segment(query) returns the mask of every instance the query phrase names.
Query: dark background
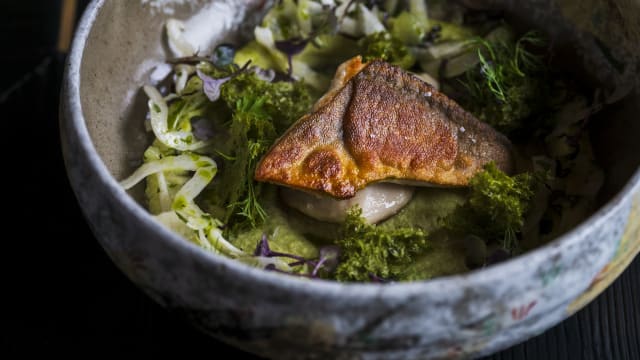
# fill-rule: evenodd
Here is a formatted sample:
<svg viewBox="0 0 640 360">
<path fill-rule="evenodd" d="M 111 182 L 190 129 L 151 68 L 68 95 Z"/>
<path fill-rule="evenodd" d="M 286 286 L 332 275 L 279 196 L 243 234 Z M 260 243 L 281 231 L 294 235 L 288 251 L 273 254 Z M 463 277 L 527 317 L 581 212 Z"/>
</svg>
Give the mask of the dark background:
<svg viewBox="0 0 640 360">
<path fill-rule="evenodd" d="M 0 137 L 8 163 L 2 172 L 5 206 L 3 223 L 5 230 L 1 260 L 3 285 L 1 292 L 2 316 L 0 320 L 2 353 L 22 354 L 42 351 L 52 354 L 86 353 L 82 349 L 135 354 L 199 353 L 208 358 L 254 358 L 203 335 L 189 325 L 152 302 L 115 268 L 97 243 L 82 216 L 66 178 L 58 133 L 57 105 L 64 60 L 64 48 L 59 48 L 58 41 L 62 0 L 22 1 L 0 0 L 0 67 L 0 116 L 5 134 Z M 640 359 L 640 257 L 614 284 L 593 303 L 567 320 L 534 339 L 488 358 L 493 359 Z M 88 1 L 77 1 L 78 13 Z"/>
</svg>

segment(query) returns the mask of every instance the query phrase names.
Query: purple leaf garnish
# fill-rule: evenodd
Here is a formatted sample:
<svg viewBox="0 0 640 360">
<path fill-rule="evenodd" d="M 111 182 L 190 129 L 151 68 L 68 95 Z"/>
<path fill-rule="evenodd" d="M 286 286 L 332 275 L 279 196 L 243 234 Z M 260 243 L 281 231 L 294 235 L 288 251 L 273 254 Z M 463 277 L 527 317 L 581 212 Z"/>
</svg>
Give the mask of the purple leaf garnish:
<svg viewBox="0 0 640 360">
<path fill-rule="evenodd" d="M 306 259 L 297 255 L 278 252 L 271 250 L 269 244 L 267 234 L 263 234 L 254 251 L 253 255 L 261 257 L 282 257 L 297 260 L 288 265 L 292 267 L 307 265 L 312 269 L 310 274 L 293 274 L 296 275 L 305 276 L 313 278 L 317 278 L 320 271 L 322 269 L 329 273 L 333 272 L 337 267 L 340 254 L 340 249 L 336 246 L 326 246 L 319 249 L 319 258 L 315 260 Z M 268 264 L 265 269 L 279 272 L 283 272 L 275 267 L 273 264 Z"/>
<path fill-rule="evenodd" d="M 337 246 L 325 246 L 319 249 L 320 256 L 311 273 L 312 277 L 316 277 L 320 269 L 325 269 L 328 273 L 332 273 L 337 267 L 340 254 L 340 248 Z"/>
<path fill-rule="evenodd" d="M 254 256 L 271 257 L 284 257 L 293 259 L 299 262 L 305 263 L 309 260 L 297 255 L 278 252 L 271 250 L 268 241 L 267 235 L 263 234 L 254 252 Z"/>
<path fill-rule="evenodd" d="M 217 101 L 219 99 L 221 91 L 221 86 L 232 78 L 232 76 L 228 76 L 223 78 L 217 79 L 211 77 L 207 75 L 198 69 L 197 72 L 198 77 L 203 81 L 203 90 L 208 99 L 213 102 Z"/>
<path fill-rule="evenodd" d="M 208 119 L 201 117 L 195 117 L 191 119 L 192 131 L 197 140 L 207 140 L 211 138 L 215 135 L 215 132 L 210 121 Z"/>
<path fill-rule="evenodd" d="M 203 90 L 208 99 L 213 102 L 217 101 L 220 97 L 221 91 L 221 87 L 227 82 L 232 79 L 236 76 L 247 70 L 252 60 L 249 60 L 245 65 L 237 71 L 228 76 L 221 78 L 216 79 L 206 74 L 198 69 L 197 72 L 198 77 L 203 81 Z"/>
<path fill-rule="evenodd" d="M 252 70 L 258 78 L 264 81 L 268 82 L 272 82 L 276 77 L 276 72 L 272 69 L 266 69 L 266 70 L 259 67 L 253 67 Z"/>
<path fill-rule="evenodd" d="M 288 74 L 290 77 L 293 71 L 292 62 L 293 56 L 303 51 L 311 39 L 293 38 L 287 40 L 275 41 L 275 45 L 276 49 L 283 53 L 287 56 L 288 64 Z"/>
<path fill-rule="evenodd" d="M 258 243 L 256 248 L 253 254 L 255 256 L 260 256 L 269 257 L 271 251 L 269 247 L 268 240 L 266 234 L 263 234 L 261 239 Z"/>
<path fill-rule="evenodd" d="M 275 41 L 275 45 L 276 49 L 277 49 L 285 54 L 293 56 L 303 51 L 309 41 L 309 39 L 296 38 L 292 38 L 287 40 Z"/>
<path fill-rule="evenodd" d="M 337 5 L 330 8 L 323 6 L 327 10 L 327 16 L 319 27 L 304 38 L 298 36 L 288 39 L 275 41 L 275 48 L 287 56 L 288 66 L 288 70 L 287 74 L 290 79 L 293 72 L 292 60 L 294 56 L 302 52 L 310 42 L 316 47 L 320 47 L 317 38 L 320 34 L 327 33 L 334 35 L 338 33 L 339 25 L 342 20 L 336 16 Z M 351 3 L 347 8 L 351 6 Z"/>
</svg>

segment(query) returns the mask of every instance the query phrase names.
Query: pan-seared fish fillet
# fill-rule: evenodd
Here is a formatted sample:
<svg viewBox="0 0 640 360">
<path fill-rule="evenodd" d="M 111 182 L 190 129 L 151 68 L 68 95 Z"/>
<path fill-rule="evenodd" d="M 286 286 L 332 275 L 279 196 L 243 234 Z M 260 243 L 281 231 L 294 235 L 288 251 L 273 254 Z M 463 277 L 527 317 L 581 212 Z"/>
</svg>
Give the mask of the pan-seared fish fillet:
<svg viewBox="0 0 640 360">
<path fill-rule="evenodd" d="M 473 116 L 452 100 L 415 76 L 383 61 L 373 61 L 363 65 L 359 56 L 346 62 L 338 69 L 330 90 L 314 106 L 311 112 L 300 119 L 273 145 L 257 166 L 255 179 L 309 191 L 326 193 L 337 198 L 349 198 L 368 184 L 383 181 L 401 181 L 446 186 L 465 186 L 473 175 L 489 162 L 493 160 L 502 171 L 511 172 L 513 165 L 510 142 L 507 138 Z"/>
</svg>

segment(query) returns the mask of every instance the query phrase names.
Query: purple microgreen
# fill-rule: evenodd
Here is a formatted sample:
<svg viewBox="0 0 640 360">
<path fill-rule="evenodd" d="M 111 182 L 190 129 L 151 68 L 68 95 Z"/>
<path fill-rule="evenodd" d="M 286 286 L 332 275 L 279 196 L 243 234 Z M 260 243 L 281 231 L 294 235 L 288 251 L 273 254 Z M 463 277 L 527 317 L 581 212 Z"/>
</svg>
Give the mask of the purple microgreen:
<svg viewBox="0 0 640 360">
<path fill-rule="evenodd" d="M 298 54 L 303 51 L 309 42 L 311 38 L 304 39 L 297 37 L 292 39 L 277 41 L 275 42 L 275 46 L 277 50 L 278 50 L 287 56 L 288 66 L 288 75 L 291 76 L 293 72 L 293 67 L 292 62 L 293 56 Z"/>
<path fill-rule="evenodd" d="M 304 39 L 297 37 L 292 39 L 277 41 L 276 40 L 275 45 L 278 50 L 286 54 L 296 55 L 304 50 L 310 39 Z"/>
<path fill-rule="evenodd" d="M 273 257 L 281 257 L 290 258 L 298 261 L 299 262 L 305 263 L 309 260 L 297 255 L 278 252 L 271 250 L 268 241 L 267 235 L 263 234 L 261 239 L 258 244 L 254 252 L 254 256 Z"/>
<path fill-rule="evenodd" d="M 337 246 L 325 246 L 319 249 L 319 259 L 313 268 L 311 275 L 312 277 L 316 277 L 320 269 L 325 269 L 328 273 L 332 273 L 336 269 L 338 265 L 338 261 L 340 254 L 340 248 Z"/>
<path fill-rule="evenodd" d="M 266 69 L 266 70 L 259 67 L 252 67 L 252 70 L 258 78 L 264 81 L 269 82 L 273 82 L 273 81 L 276 77 L 276 72 L 272 69 Z"/>
<path fill-rule="evenodd" d="M 197 70 L 197 74 L 199 78 L 203 81 L 203 90 L 208 99 L 213 102 L 217 101 L 220 97 L 222 85 L 241 73 L 247 70 L 252 60 L 249 60 L 245 65 L 237 71 L 228 76 L 221 78 L 216 79 L 206 74 L 199 69 Z"/>
<path fill-rule="evenodd" d="M 254 251 L 253 255 L 256 256 L 263 256 L 268 257 L 271 251 L 268 243 L 268 239 L 266 235 L 267 234 L 263 234 L 261 239 L 258 243 L 256 248 Z"/>
<path fill-rule="evenodd" d="M 338 31 L 340 21 L 336 15 L 337 6 L 334 6 L 327 11 L 327 16 L 321 24 L 305 38 L 301 37 L 294 37 L 284 40 L 275 41 L 275 48 L 287 57 L 288 67 L 287 75 L 290 79 L 293 72 L 293 56 L 294 56 L 302 52 L 310 42 L 316 47 L 320 47 L 320 45 L 317 41 L 317 37 L 321 34 L 326 33 L 333 35 L 335 35 Z"/>
<path fill-rule="evenodd" d="M 323 266 L 323 265 L 327 259 L 325 258 L 321 258 L 313 269 L 311 275 L 312 277 L 316 277 L 319 271 Z"/>
<path fill-rule="evenodd" d="M 205 74 L 205 73 L 198 69 L 197 72 L 198 77 L 203 81 L 203 90 L 208 99 L 213 102 L 217 101 L 219 99 L 221 92 L 221 86 L 232 78 L 232 76 L 229 76 L 217 79 L 211 77 Z"/>
<path fill-rule="evenodd" d="M 319 259 L 306 259 L 297 255 L 278 252 L 271 250 L 267 235 L 263 234 L 254 251 L 253 255 L 256 256 L 271 258 L 272 257 L 281 257 L 297 260 L 288 264 L 291 267 L 306 265 L 308 265 L 311 270 L 309 274 L 294 274 L 313 278 L 317 278 L 320 271 L 324 270 L 328 273 L 332 273 L 337 267 L 340 254 L 340 248 L 336 246 L 326 246 L 319 249 Z M 264 269 L 287 273 L 283 271 L 276 269 L 274 264 L 269 264 Z"/>
<path fill-rule="evenodd" d="M 195 117 L 191 119 L 192 131 L 197 140 L 207 140 L 211 138 L 216 134 L 211 123 L 209 120 L 203 117 Z"/>
</svg>

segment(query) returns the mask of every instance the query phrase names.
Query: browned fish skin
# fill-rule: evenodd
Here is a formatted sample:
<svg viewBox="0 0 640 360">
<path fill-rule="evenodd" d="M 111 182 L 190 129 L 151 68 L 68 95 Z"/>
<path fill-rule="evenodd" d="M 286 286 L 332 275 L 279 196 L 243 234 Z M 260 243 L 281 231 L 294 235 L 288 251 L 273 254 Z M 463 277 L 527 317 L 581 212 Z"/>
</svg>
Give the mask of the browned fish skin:
<svg viewBox="0 0 640 360">
<path fill-rule="evenodd" d="M 359 67 L 360 59 L 356 58 L 349 61 L 346 68 L 360 70 L 357 74 L 342 75 L 346 82 L 343 87 L 336 86 L 315 105 L 313 112 L 302 117 L 280 138 L 263 158 L 256 169 L 255 179 L 306 190 L 323 192 L 338 198 L 349 198 L 369 183 L 394 179 L 425 182 L 450 186 L 464 186 L 484 164 L 493 161 L 505 172 L 511 172 L 513 167 L 511 145 L 508 139 L 461 108 L 458 104 L 413 75 L 382 61 L 374 61 Z"/>
</svg>

